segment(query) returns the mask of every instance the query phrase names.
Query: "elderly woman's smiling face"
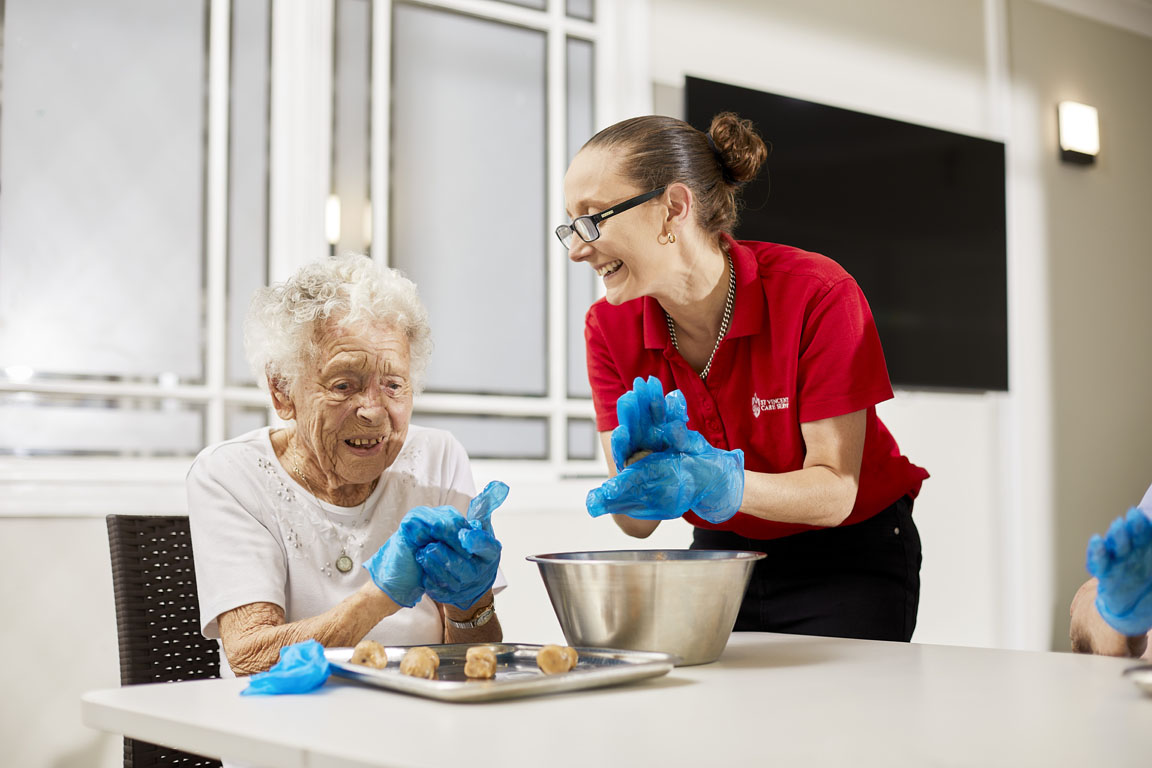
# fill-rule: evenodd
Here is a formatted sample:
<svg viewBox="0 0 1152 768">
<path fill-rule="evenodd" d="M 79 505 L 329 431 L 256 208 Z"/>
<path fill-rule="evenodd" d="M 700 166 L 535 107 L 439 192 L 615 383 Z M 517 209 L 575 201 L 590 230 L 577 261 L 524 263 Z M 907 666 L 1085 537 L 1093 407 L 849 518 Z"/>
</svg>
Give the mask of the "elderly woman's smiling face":
<svg viewBox="0 0 1152 768">
<path fill-rule="evenodd" d="M 329 320 L 314 337 L 318 356 L 294 384 L 287 396 L 273 392 L 281 418 L 295 418 L 296 426 L 288 458 L 298 461 L 313 491 L 335 503 L 358 504 L 371 485 L 395 459 L 404 444 L 410 420 L 413 394 L 408 341 L 405 334 L 390 324 L 359 323 L 347 327 Z"/>
</svg>

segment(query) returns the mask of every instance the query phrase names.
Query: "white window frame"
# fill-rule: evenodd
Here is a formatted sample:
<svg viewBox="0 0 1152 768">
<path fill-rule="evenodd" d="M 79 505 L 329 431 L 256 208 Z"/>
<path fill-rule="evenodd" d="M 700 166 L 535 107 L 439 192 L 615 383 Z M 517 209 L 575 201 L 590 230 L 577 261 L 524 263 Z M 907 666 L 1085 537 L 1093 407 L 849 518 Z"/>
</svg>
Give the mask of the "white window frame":
<svg viewBox="0 0 1152 768">
<path fill-rule="evenodd" d="M 331 78 L 334 0 L 274 0 L 272 26 L 272 105 L 270 119 L 269 278 L 278 281 L 328 249 L 323 215 L 330 186 Z M 267 394 L 256 388 L 227 385 L 226 328 L 229 98 L 231 0 L 210 0 L 209 23 L 206 249 L 206 367 L 204 384 L 167 387 L 151 383 L 74 381 L 16 382 L 0 378 L 0 392 L 107 397 L 165 398 L 204 405 L 207 445 L 225 439 L 228 406 L 268 406 Z M 543 11 L 494 0 L 407 0 L 418 4 L 544 31 L 548 37 L 547 71 L 549 221 L 564 221 L 562 181 L 567 164 L 565 70 L 568 35 L 594 43 L 595 126 L 651 111 L 648 45 L 648 0 L 595 0 L 595 22 L 567 18 L 564 0 L 549 0 Z M 87 517 L 115 513 L 179 514 L 186 512 L 183 482 L 191 458 L 45 457 L 0 457 L 0 517 Z M 567 396 L 566 255 L 558 242 L 548 243 L 548 396 L 528 397 L 424 393 L 417 398 L 417 409 L 425 413 L 544 417 L 549 423 L 548 460 L 472 461 L 477 483 L 495 477 L 545 490 L 565 478 L 604 474 L 604 463 L 598 439 L 594 460 L 567 459 L 568 418 L 593 418 L 592 401 Z M 372 0 L 372 147 L 388 146 L 392 0 Z M 387 265 L 389 190 L 387 152 L 372 152 L 373 259 Z"/>
</svg>

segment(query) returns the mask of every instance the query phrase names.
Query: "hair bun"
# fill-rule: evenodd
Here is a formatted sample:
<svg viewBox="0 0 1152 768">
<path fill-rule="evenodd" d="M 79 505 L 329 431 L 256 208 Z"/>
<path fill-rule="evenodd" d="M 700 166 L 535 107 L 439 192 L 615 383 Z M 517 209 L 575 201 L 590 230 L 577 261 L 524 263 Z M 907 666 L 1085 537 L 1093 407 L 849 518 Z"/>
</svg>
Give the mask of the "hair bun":
<svg viewBox="0 0 1152 768">
<path fill-rule="evenodd" d="M 726 175 L 736 183 L 744 183 L 756 177 L 767 158 L 768 150 L 765 143 L 756 131 L 753 123 L 749 120 L 743 119 L 733 112 L 722 112 L 713 117 L 708 133 L 725 167 Z"/>
</svg>

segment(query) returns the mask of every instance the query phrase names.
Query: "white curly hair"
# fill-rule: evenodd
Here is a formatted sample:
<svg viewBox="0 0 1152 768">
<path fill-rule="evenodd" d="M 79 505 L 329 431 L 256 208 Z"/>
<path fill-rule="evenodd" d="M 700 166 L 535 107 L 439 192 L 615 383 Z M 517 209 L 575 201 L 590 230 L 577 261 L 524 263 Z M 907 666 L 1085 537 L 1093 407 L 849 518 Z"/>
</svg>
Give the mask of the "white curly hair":
<svg viewBox="0 0 1152 768">
<path fill-rule="evenodd" d="M 361 255 L 345 255 L 320 260 L 305 265 L 286 281 L 258 289 L 253 297 L 244 326 L 244 340 L 248 360 L 258 381 L 266 387 L 270 378 L 281 391 L 289 391 L 318 353 L 315 341 L 317 330 L 330 319 L 345 326 L 364 321 L 390 323 L 404 333 L 408 340 L 413 392 L 422 391 L 427 362 L 432 346 L 428 314 L 419 297 L 416 285 L 397 270 L 378 266 L 368 257 Z"/>
</svg>

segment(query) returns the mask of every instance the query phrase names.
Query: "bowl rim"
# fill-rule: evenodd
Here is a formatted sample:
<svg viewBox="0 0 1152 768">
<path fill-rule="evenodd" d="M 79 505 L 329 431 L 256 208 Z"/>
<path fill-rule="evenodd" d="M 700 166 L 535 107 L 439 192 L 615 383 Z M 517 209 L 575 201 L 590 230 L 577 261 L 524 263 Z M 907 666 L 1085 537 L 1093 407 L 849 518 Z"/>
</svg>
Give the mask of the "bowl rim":
<svg viewBox="0 0 1152 768">
<path fill-rule="evenodd" d="M 755 562 L 768 556 L 763 552 L 747 550 L 702 550 L 655 548 L 643 549 L 590 550 L 546 553 L 526 556 L 525 559 L 540 564 L 577 564 L 585 566 L 606 565 L 604 564 L 639 566 L 660 562 L 693 563 L 738 562 L 742 561 Z M 653 553 L 656 552 L 706 552 L 722 556 L 702 558 L 685 558 L 665 561 L 653 559 L 627 559 L 610 557 L 591 559 L 574 558 L 573 555 L 618 555 L 624 553 Z"/>
</svg>

